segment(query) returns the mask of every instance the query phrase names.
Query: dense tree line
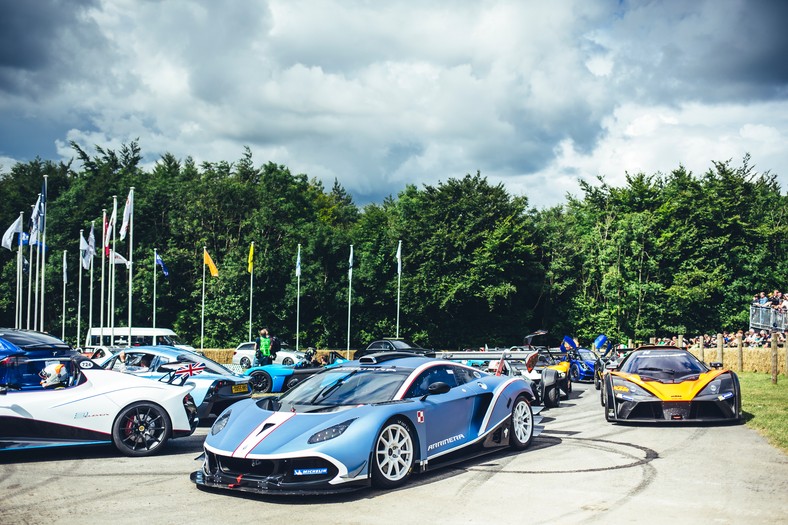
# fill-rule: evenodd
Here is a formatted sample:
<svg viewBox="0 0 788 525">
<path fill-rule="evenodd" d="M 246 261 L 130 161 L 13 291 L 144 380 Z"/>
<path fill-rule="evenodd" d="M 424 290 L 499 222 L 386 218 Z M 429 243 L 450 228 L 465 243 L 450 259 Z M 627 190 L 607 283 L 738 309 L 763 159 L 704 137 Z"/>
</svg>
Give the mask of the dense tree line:
<svg viewBox="0 0 788 525">
<path fill-rule="evenodd" d="M 544 209 L 531 208 L 526 197 L 512 195 L 478 173 L 419 188 L 411 185 L 383 202 L 358 207 L 338 181 L 328 190 L 318 181 L 270 162 L 256 168 L 248 148 L 237 162 L 201 163 L 164 154 L 151 170 L 142 169 L 140 148 L 135 141 L 117 151 L 98 148 L 93 155 L 74 143 L 75 162 L 65 164 L 36 159 L 0 173 L 0 228 L 3 232 L 24 210 L 27 221 L 44 175 L 48 174 L 47 265 L 46 329 L 60 335 L 62 302 L 61 250 L 69 250 L 69 281 L 66 297 L 67 338 L 75 343 L 79 230 L 88 231 L 93 220 L 100 244 L 102 209 L 112 209 L 112 195 L 118 195 L 120 215 L 129 187 L 135 187 L 134 234 L 133 325 L 148 326 L 152 323 L 153 249 L 157 249 L 169 268 L 169 278 L 157 275 L 157 326 L 170 326 L 192 343 L 199 343 L 204 245 L 219 267 L 219 278 L 206 277 L 205 347 L 230 347 L 248 338 L 249 277 L 247 259 L 250 243 L 255 242 L 254 327 L 266 326 L 289 341 L 295 341 L 297 290 L 295 267 L 297 246 L 301 244 L 300 346 L 341 347 L 346 346 L 349 246 L 354 245 L 350 346 L 356 348 L 396 331 L 398 277 L 396 253 L 398 242 L 403 241 L 399 335 L 437 349 L 519 344 L 528 331 L 547 328 L 555 340 L 570 333 L 587 342 L 603 331 L 615 340 L 680 333 L 690 334 L 746 327 L 751 294 L 787 283 L 785 199 L 772 173 L 757 173 L 746 156 L 738 167 L 730 161 L 713 163 L 707 172 L 697 177 L 680 166 L 668 175 L 627 175 L 625 187 L 583 183 L 581 197 L 568 196 L 566 204 Z M 16 252 L 0 250 L 0 326 L 14 326 Z M 125 325 L 127 317 L 127 273 L 118 270 L 116 325 Z M 87 329 L 88 282 L 83 272 L 82 331 Z M 99 305 L 99 282 L 95 272 L 94 302 Z"/>
</svg>

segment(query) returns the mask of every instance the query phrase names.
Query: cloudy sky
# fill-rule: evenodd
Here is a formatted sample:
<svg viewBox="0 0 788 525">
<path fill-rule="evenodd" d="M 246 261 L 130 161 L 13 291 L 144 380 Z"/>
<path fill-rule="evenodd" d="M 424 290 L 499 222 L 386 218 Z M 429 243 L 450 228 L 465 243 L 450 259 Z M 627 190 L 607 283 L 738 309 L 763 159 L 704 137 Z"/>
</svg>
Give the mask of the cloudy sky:
<svg viewBox="0 0 788 525">
<path fill-rule="evenodd" d="M 623 185 L 626 172 L 667 173 L 681 164 L 698 175 L 710 169 L 711 161 L 732 159 L 736 165 L 749 152 L 758 171 L 775 173 L 784 189 L 788 188 L 788 2 L 761 0 L 652 1 L 574 0 L 545 1 L 289 0 L 200 1 L 188 0 L 0 0 L 0 171 L 8 171 L 16 160 L 73 158 L 72 139 L 91 153 L 93 144 L 112 149 L 138 138 L 148 167 L 166 152 L 200 161 L 238 161 L 247 145 L 257 165 L 272 161 L 321 180 L 330 188 L 336 177 L 358 203 L 377 202 L 402 190 L 406 184 L 434 184 L 478 171 L 538 207 L 563 203 L 567 193 L 579 195 L 578 179 L 593 181 L 602 174 L 611 185 Z"/>
</svg>

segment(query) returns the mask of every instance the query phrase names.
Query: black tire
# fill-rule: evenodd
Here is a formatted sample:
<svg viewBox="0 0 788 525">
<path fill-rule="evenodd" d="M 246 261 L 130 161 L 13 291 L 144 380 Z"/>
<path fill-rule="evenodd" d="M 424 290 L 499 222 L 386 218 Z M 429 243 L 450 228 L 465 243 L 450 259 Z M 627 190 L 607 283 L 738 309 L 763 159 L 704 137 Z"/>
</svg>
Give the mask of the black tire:
<svg viewBox="0 0 788 525">
<path fill-rule="evenodd" d="M 247 357 L 242 357 L 240 361 L 240 366 L 245 369 L 251 367 L 251 362 L 249 358 Z"/>
<path fill-rule="evenodd" d="M 608 382 L 606 381 L 602 388 L 603 396 L 603 402 L 605 417 L 606 421 L 610 422 L 614 422 L 616 421 L 615 417 L 609 416 L 608 412 L 608 408 L 612 406 L 615 411 L 615 405 L 612 399 L 612 389 L 608 389 Z"/>
<path fill-rule="evenodd" d="M 569 395 L 572 391 L 573 386 L 572 385 L 572 380 L 569 378 L 567 378 L 566 385 L 566 389 L 567 397 L 568 399 Z"/>
<path fill-rule="evenodd" d="M 560 403 L 559 398 L 558 385 L 552 385 L 554 386 L 546 387 L 545 389 L 544 406 L 549 408 L 554 407 L 558 407 Z"/>
<path fill-rule="evenodd" d="M 122 454 L 135 457 L 146 456 L 154 454 L 164 447 L 171 435 L 172 427 L 169 417 L 165 410 L 156 404 L 145 402 L 138 402 L 128 406 L 121 411 L 113 424 L 112 435 L 114 445 Z"/>
<path fill-rule="evenodd" d="M 263 370 L 258 370 L 250 373 L 250 383 L 254 392 L 261 393 L 269 393 L 272 389 L 272 379 L 269 373 Z"/>
<path fill-rule="evenodd" d="M 390 489 L 400 486 L 406 482 L 412 472 L 416 453 L 415 444 L 409 424 L 400 418 L 396 418 L 386 423 L 381 429 L 376 438 L 372 452 L 371 465 L 372 483 L 374 487 L 381 489 Z"/>
<path fill-rule="evenodd" d="M 282 364 L 285 365 L 292 365 L 294 364 L 294 360 L 293 359 L 289 357 L 285 357 L 284 359 L 283 357 Z"/>
<path fill-rule="evenodd" d="M 529 446 L 533 438 L 534 428 L 533 413 L 530 404 L 525 396 L 521 395 L 516 399 L 512 408 L 511 423 L 510 427 L 511 435 L 510 443 L 511 447 L 517 450 L 523 450 Z"/>
<path fill-rule="evenodd" d="M 595 370 L 594 375 L 594 386 L 596 390 L 600 390 L 601 386 L 601 383 L 600 378 L 597 372 Z"/>
<path fill-rule="evenodd" d="M 579 366 L 576 364 L 572 364 L 570 368 L 570 378 L 572 382 L 576 382 L 580 380 L 580 373 Z"/>
</svg>

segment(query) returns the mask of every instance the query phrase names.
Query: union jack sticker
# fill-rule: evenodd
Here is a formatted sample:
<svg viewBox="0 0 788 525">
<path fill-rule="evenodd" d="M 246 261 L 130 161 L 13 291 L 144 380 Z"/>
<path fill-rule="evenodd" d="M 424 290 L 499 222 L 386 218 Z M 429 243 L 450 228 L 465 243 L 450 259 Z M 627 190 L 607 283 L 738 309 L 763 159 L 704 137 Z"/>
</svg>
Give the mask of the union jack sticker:
<svg viewBox="0 0 788 525">
<path fill-rule="evenodd" d="M 205 370 L 205 363 L 200 363 L 198 364 L 191 364 L 182 367 L 176 370 L 175 373 L 176 376 L 192 376 L 200 373 Z"/>
<path fill-rule="evenodd" d="M 417 422 L 420 423 L 424 423 L 424 413 L 422 410 L 418 410 L 420 411 L 417 411 Z"/>
</svg>

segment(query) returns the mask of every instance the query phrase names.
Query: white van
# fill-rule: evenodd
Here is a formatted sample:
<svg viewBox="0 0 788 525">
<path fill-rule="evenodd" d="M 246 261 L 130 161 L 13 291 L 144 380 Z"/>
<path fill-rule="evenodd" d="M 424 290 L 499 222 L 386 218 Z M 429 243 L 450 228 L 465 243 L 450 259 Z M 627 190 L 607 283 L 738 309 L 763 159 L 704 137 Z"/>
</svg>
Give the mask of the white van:
<svg viewBox="0 0 788 525">
<path fill-rule="evenodd" d="M 181 344 L 177 335 L 173 330 L 165 328 L 148 328 L 132 327 L 129 331 L 129 327 L 115 327 L 113 331 L 110 327 L 100 328 L 93 328 L 89 329 L 86 340 L 86 348 L 96 349 L 113 347 L 170 345 L 177 348 L 194 352 L 195 350 L 192 346 Z M 129 344 L 129 333 L 131 337 L 131 344 Z"/>
</svg>

